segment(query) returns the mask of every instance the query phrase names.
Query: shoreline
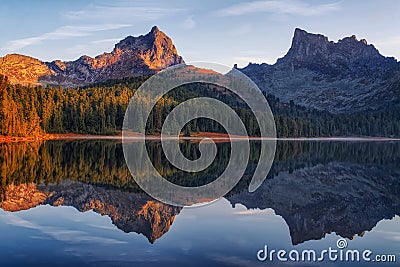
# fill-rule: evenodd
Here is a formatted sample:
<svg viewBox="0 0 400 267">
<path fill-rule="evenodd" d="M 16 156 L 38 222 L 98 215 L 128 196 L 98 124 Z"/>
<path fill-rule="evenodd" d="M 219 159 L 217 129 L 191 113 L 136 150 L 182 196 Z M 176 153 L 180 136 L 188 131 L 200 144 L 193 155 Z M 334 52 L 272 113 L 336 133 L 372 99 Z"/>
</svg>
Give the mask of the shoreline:
<svg viewBox="0 0 400 267">
<path fill-rule="evenodd" d="M 219 142 L 248 140 L 253 141 L 267 141 L 271 140 L 282 141 L 400 141 L 400 138 L 380 137 L 368 137 L 346 136 L 320 137 L 302 137 L 270 138 L 236 136 L 229 137 L 227 134 L 211 133 L 207 133 L 206 132 L 193 134 L 192 136 L 167 136 L 162 139 L 167 140 L 174 140 L 178 139 L 183 140 L 190 140 L 195 142 L 200 141 L 206 138 Z M 0 136 L 0 143 L 38 142 L 53 140 L 118 140 L 137 141 L 145 139 L 157 141 L 161 140 L 161 135 L 155 135 L 147 136 L 137 133 L 133 133 L 129 136 L 115 135 L 104 135 L 82 134 L 77 134 L 69 133 L 67 134 L 48 134 L 32 137 L 24 137 Z"/>
</svg>

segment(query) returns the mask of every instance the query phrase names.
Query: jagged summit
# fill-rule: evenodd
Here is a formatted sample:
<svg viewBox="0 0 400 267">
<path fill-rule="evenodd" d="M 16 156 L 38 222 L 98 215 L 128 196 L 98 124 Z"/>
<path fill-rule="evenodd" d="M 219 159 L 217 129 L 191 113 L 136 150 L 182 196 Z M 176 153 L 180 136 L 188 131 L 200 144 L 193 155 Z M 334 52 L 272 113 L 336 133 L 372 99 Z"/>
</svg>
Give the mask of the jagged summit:
<svg viewBox="0 0 400 267">
<path fill-rule="evenodd" d="M 345 37 L 337 42 L 330 41 L 325 35 L 309 33 L 296 27 L 291 46 L 286 55 L 272 65 L 264 64 L 250 64 L 241 70 L 247 75 L 262 89 L 286 102 L 293 101 L 297 104 L 322 110 L 326 110 L 334 113 L 362 111 L 367 110 L 384 110 L 390 106 L 394 108 L 399 106 L 400 63 L 392 57 L 386 57 L 380 54 L 378 50 L 364 39 L 358 40 L 356 36 Z"/>
<path fill-rule="evenodd" d="M 177 64 L 184 63 L 183 59 L 178 53 L 171 39 L 155 25 L 149 33 L 137 37 L 129 36 L 118 42 L 110 53 L 104 53 L 93 58 L 86 55 L 81 56 L 77 60 L 64 62 L 59 60 L 48 62 L 43 62 L 37 59 L 21 55 L 8 55 L 0 59 L 0 74 L 6 75 L 12 83 L 31 84 L 44 84 L 70 86 L 78 86 L 113 79 L 153 74 L 169 66 Z"/>
<path fill-rule="evenodd" d="M 383 61 L 395 63 L 395 59 L 384 58 L 372 44 L 368 44 L 365 39 L 358 40 L 356 36 L 354 35 L 342 39 L 337 42 L 330 41 L 325 35 L 309 33 L 302 29 L 296 28 L 294 34 L 291 47 L 286 55 L 282 58 L 278 60 L 278 63 L 289 62 L 295 65 L 300 66 L 304 65 L 313 68 L 319 68 L 323 65 L 329 64 L 342 65 L 348 67 L 352 71 L 357 71 L 354 65 L 366 67 L 373 69 Z M 348 69 L 347 71 L 343 74 L 348 73 Z"/>
<path fill-rule="evenodd" d="M 136 37 L 134 36 L 128 36 L 116 44 L 114 50 L 117 48 L 124 49 L 128 49 L 132 47 L 134 47 L 138 45 L 144 45 L 144 43 L 148 43 L 158 41 L 163 41 L 163 39 L 171 40 L 170 39 L 166 34 L 159 30 L 158 26 L 153 26 L 150 32 L 145 35 L 141 35 Z"/>
<path fill-rule="evenodd" d="M 328 38 L 325 36 L 321 34 L 317 34 L 309 33 L 306 31 L 299 28 L 296 28 L 294 32 L 294 35 L 292 41 L 292 47 L 296 47 L 302 45 L 300 44 L 311 42 L 309 43 L 314 43 L 325 44 L 329 43 Z"/>
<path fill-rule="evenodd" d="M 149 32 L 154 33 L 160 32 L 159 28 L 155 25 L 154 25 L 151 30 L 151 31 Z"/>
<path fill-rule="evenodd" d="M 346 43 L 347 44 L 360 45 L 358 46 L 363 45 L 373 47 L 373 45 L 368 45 L 367 41 L 364 39 L 358 40 L 356 36 L 357 35 L 348 36 L 350 37 L 345 37 L 336 43 L 334 41 L 330 41 L 327 36 L 321 35 L 323 34 L 318 34 L 310 33 L 304 30 L 299 28 L 295 28 L 294 35 L 292 41 L 292 46 L 290 47 L 297 47 L 305 43 L 319 44 L 321 46 L 326 47 L 338 45 Z"/>
<path fill-rule="evenodd" d="M 184 61 L 182 57 L 178 55 L 177 49 L 175 47 L 172 41 L 164 32 L 160 31 L 158 27 L 154 26 L 149 33 L 137 37 L 129 36 L 122 40 L 116 44 L 112 54 L 117 55 L 125 53 L 129 54 L 134 53 L 138 53 L 143 60 L 146 65 L 151 69 L 157 71 L 169 66 L 177 64 L 184 63 Z"/>
<path fill-rule="evenodd" d="M 181 208 L 167 205 L 154 200 L 147 195 L 131 193 L 118 190 L 108 189 L 84 183 L 73 181 L 64 181 L 56 185 L 37 185 L 32 183 L 15 185 L 13 184 L 7 186 L 4 193 L 5 197 L 0 200 L 0 209 L 7 211 L 13 212 L 30 209 L 40 205 L 63 206 L 70 206 L 74 207 L 81 212 L 85 212 L 89 210 L 109 217 L 114 225 L 119 229 L 127 233 L 132 232 L 140 233 L 147 237 L 150 243 L 153 243 L 168 231 L 174 220 L 175 216 L 179 214 Z"/>
</svg>

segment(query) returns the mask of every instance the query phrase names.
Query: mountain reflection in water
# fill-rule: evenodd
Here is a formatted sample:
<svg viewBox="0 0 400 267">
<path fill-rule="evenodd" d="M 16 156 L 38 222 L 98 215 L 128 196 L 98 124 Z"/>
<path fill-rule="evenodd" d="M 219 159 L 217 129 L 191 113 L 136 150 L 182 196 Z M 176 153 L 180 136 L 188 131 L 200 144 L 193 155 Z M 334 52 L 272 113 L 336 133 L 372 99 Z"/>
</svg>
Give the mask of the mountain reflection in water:
<svg viewBox="0 0 400 267">
<path fill-rule="evenodd" d="M 343 237 L 350 238 L 371 230 L 380 220 L 392 218 L 400 213 L 400 144 L 396 142 L 338 142 L 278 141 L 275 161 L 268 177 L 259 189 L 252 193 L 248 192 L 247 187 L 258 158 L 258 146 L 256 141 L 251 141 L 252 150 L 250 163 L 244 177 L 236 187 L 224 197 L 233 205 L 241 204 L 250 209 L 273 209 L 277 215 L 282 216 L 288 226 L 293 245 L 310 240 L 322 239 L 326 234 L 334 232 Z M 49 141 L 42 143 L 0 144 L 0 207 L 5 211 L 13 212 L 30 209 L 40 205 L 63 206 L 71 206 L 82 212 L 90 210 L 109 217 L 114 225 L 126 233 L 133 232 L 143 234 L 152 244 L 169 231 L 175 218 L 183 209 L 158 202 L 142 192 L 131 177 L 124 161 L 121 142 L 107 140 L 97 141 Z M 147 149 L 153 160 L 154 166 L 169 180 L 178 184 L 189 186 L 208 183 L 217 177 L 224 169 L 229 159 L 230 147 L 229 143 L 217 143 L 218 151 L 217 157 L 209 169 L 197 174 L 186 174 L 176 169 L 166 161 L 159 142 L 147 142 Z M 183 142 L 180 148 L 189 159 L 198 157 L 198 144 L 190 142 Z"/>
</svg>

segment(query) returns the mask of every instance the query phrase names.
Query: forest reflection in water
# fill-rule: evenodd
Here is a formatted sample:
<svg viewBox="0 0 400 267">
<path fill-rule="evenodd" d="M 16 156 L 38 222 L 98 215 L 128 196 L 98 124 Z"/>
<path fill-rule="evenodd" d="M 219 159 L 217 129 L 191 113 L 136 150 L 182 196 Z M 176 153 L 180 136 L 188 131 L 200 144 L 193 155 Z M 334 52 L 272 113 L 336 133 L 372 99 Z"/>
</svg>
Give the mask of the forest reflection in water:
<svg viewBox="0 0 400 267">
<path fill-rule="evenodd" d="M 224 197 L 233 205 L 241 204 L 250 209 L 273 209 L 277 215 L 281 215 L 288 225 L 293 245 L 309 240 L 322 238 L 328 233 L 334 232 L 344 237 L 350 238 L 370 230 L 381 220 L 390 219 L 399 214 L 400 208 L 400 143 L 394 142 L 278 141 L 275 160 L 267 179 L 257 191 L 249 193 L 247 188 L 259 156 L 259 146 L 257 141 L 250 141 L 251 149 L 250 162 L 244 177 L 234 189 Z M 30 209 L 39 205 L 64 206 L 71 206 L 82 212 L 90 210 L 110 217 L 113 224 L 125 232 L 134 232 L 143 234 L 152 243 L 168 232 L 176 217 L 183 209 L 161 203 L 142 192 L 133 179 L 125 163 L 121 143 L 117 141 L 103 140 L 82 140 L 78 141 L 49 141 L 41 143 L 22 143 L 0 144 L 0 206 L 3 210 L 12 212 Z M 211 166 L 202 172 L 189 174 L 175 168 L 165 159 L 160 142 L 150 140 L 147 144 L 147 151 L 158 171 L 171 182 L 186 186 L 194 186 L 206 184 L 212 181 L 223 172 L 229 160 L 230 152 L 230 143 L 217 143 L 218 151 L 216 158 Z M 195 159 L 199 156 L 198 143 L 187 141 L 181 143 L 181 150 L 189 159 Z M 146 151 L 138 151 L 137 157 L 143 157 Z M 142 175 L 146 175 L 145 169 Z"/>
</svg>

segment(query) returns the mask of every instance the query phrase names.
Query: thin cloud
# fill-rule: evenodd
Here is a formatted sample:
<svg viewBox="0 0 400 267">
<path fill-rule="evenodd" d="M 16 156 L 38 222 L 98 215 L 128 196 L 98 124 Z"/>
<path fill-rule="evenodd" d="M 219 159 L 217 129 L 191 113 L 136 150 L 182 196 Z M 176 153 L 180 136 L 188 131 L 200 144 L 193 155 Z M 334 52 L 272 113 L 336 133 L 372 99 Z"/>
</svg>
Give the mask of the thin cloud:
<svg viewBox="0 0 400 267">
<path fill-rule="evenodd" d="M 245 210 L 233 212 L 234 214 L 241 215 L 251 215 L 263 213 L 266 213 L 265 210 L 255 209 L 248 209 L 250 210 Z"/>
<path fill-rule="evenodd" d="M 16 215 L 12 214 L 6 214 L 0 216 L 6 223 L 16 226 L 40 231 L 40 232 L 57 240 L 70 243 L 79 243 L 83 242 L 94 243 L 113 244 L 111 245 L 117 244 L 128 243 L 125 241 L 111 238 L 107 238 L 95 236 L 90 235 L 90 234 L 83 231 L 64 229 L 60 227 L 43 226 L 28 221 Z"/>
<path fill-rule="evenodd" d="M 130 21 L 134 20 L 147 21 L 157 20 L 158 19 L 165 15 L 172 14 L 183 10 L 179 8 L 167 8 L 152 6 L 137 6 L 130 3 L 117 3 L 113 5 L 96 5 L 92 4 L 80 10 L 67 12 L 64 16 L 71 20 L 94 20 L 98 19 L 105 20 L 117 20 L 119 21 L 128 19 Z"/>
<path fill-rule="evenodd" d="M 95 56 L 97 52 L 98 53 L 99 50 L 104 51 L 111 51 L 116 43 L 117 43 L 122 39 L 118 38 L 113 38 L 109 39 L 103 39 L 91 41 L 87 43 L 83 44 L 78 44 L 70 47 L 66 49 L 65 50 L 66 53 L 75 56 L 79 56 L 83 53 L 88 55 Z"/>
<path fill-rule="evenodd" d="M 48 32 L 38 36 L 20 39 L 12 40 L 7 43 L 2 49 L 9 51 L 16 51 L 21 49 L 25 47 L 41 43 L 48 40 L 60 40 L 77 37 L 89 36 L 94 32 L 112 30 L 118 29 L 132 26 L 128 24 L 101 24 L 99 25 L 93 25 L 71 26 L 63 26 L 56 29 L 54 31 Z"/>
<path fill-rule="evenodd" d="M 284 0 L 280 1 L 272 0 L 266 1 L 256 1 L 238 4 L 233 5 L 223 9 L 216 11 L 216 16 L 236 16 L 254 13 L 262 13 L 285 14 L 307 16 L 322 15 L 330 12 L 335 11 L 340 9 L 340 3 L 338 2 L 327 4 L 314 5 L 306 2 L 294 0 Z"/>
<path fill-rule="evenodd" d="M 40 44 L 48 40 L 61 40 L 78 37 L 90 36 L 95 32 L 118 29 L 131 26 L 140 22 L 153 21 L 158 19 L 166 15 L 174 14 L 183 10 L 180 8 L 160 7 L 142 4 L 144 5 L 133 4 L 129 2 L 116 2 L 115 4 L 105 5 L 91 4 L 82 9 L 74 11 L 70 11 L 60 15 L 64 16 L 68 20 L 70 25 L 63 26 L 58 28 L 53 31 L 36 36 L 8 41 L 7 43 L 0 48 L 3 52 L 15 52 L 23 48 L 34 45 Z M 102 24 L 93 23 L 101 20 Z M 75 26 L 79 24 L 84 26 Z"/>
<path fill-rule="evenodd" d="M 107 44 L 114 43 L 114 44 L 120 41 L 122 39 L 120 38 L 108 38 L 110 39 L 105 39 L 95 40 L 90 43 L 95 44 Z"/>
</svg>

